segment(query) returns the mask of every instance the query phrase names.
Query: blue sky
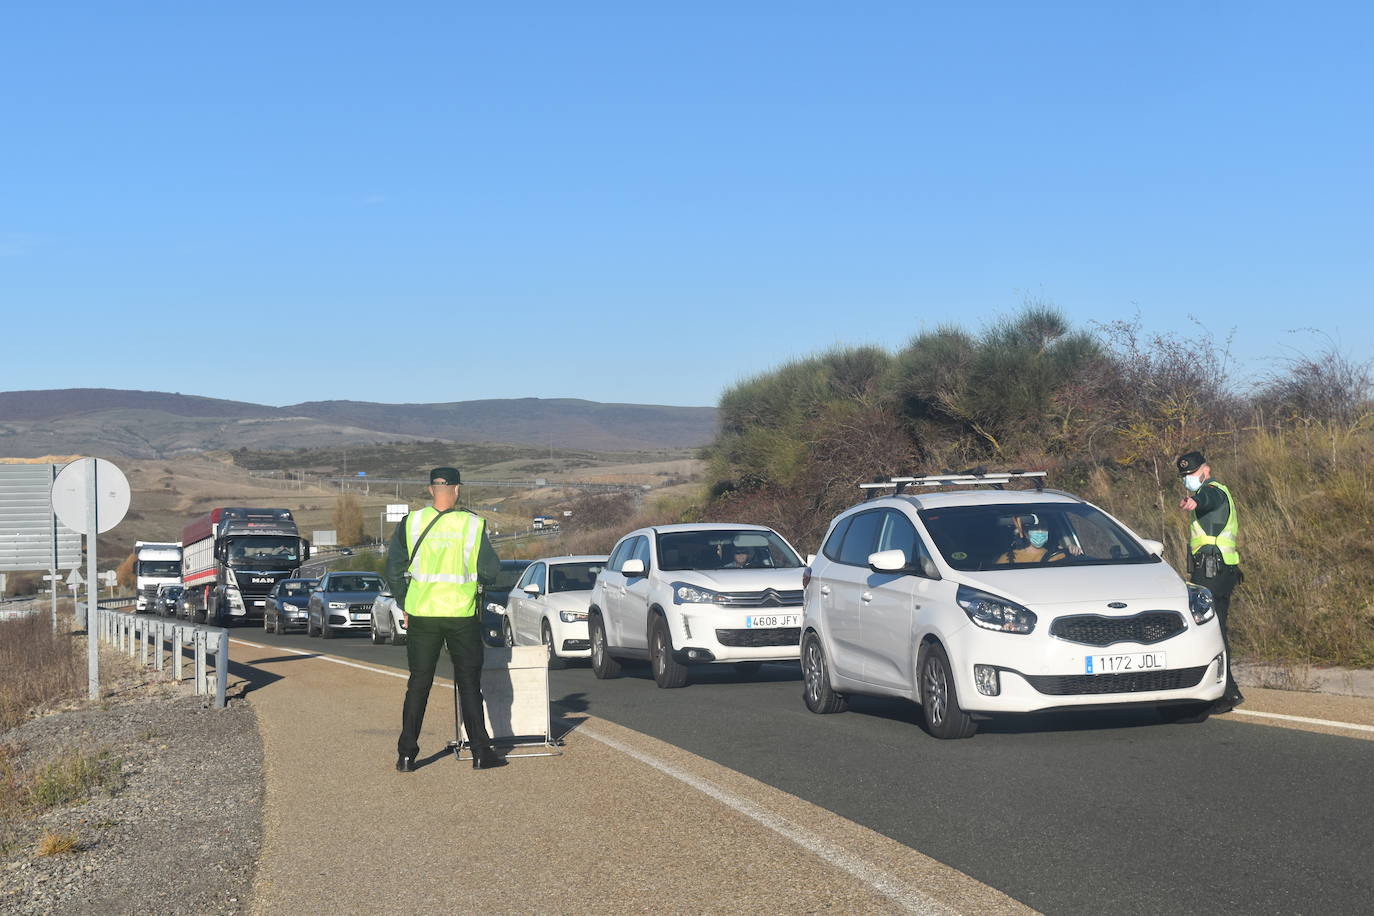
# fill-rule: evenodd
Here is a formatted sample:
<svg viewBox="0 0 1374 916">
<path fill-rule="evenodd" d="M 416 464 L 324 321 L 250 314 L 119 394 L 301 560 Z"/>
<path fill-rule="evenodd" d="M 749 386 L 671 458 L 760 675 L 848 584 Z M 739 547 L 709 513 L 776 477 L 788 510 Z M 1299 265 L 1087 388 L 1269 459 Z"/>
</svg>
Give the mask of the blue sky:
<svg viewBox="0 0 1374 916">
<path fill-rule="evenodd" d="M 691 405 L 712 403 L 731 381 L 837 343 L 900 344 L 949 320 L 976 328 L 1032 299 L 1053 303 L 1079 324 L 1139 315 L 1149 330 L 1191 332 L 1190 315 L 1233 341 L 1244 372 L 1264 373 L 1273 358 L 1327 342 L 1291 329 L 1316 328 L 1357 359 L 1374 357 L 1371 13 L 1366 5 L 1231 3 L 1138 4 L 716 3 L 54 3 L 5 3 L 0 24 L 0 295 L 5 343 L 0 390 L 87 386 L 165 390 L 278 404 L 336 398 L 397 402 L 533 396 Z"/>
</svg>

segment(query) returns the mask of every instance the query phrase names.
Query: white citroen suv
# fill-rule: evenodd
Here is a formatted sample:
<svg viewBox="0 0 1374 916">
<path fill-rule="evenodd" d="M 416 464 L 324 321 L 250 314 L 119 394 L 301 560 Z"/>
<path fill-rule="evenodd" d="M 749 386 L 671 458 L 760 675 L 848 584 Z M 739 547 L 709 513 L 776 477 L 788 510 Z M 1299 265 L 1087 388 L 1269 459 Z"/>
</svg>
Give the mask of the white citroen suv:
<svg viewBox="0 0 1374 916">
<path fill-rule="evenodd" d="M 896 490 L 849 508 L 831 522 L 820 553 L 806 570 L 802 654 L 805 704 L 815 713 L 840 712 L 849 693 L 901 696 L 921 704 L 930 733 L 939 738 L 966 738 L 976 731 L 978 719 L 1001 713 L 1025 713 L 1056 709 L 1132 705 L 1155 706 L 1174 721 L 1202 721 L 1225 688 L 1226 654 L 1209 590 L 1185 582 L 1161 558 L 1162 544 L 1141 538 L 1101 509 L 1070 494 L 1043 489 L 1043 471 L 896 479 L 865 488 Z M 990 485 L 995 488 L 907 494 L 906 489 L 953 486 Z M 1003 485 L 1028 477 L 1036 490 L 1006 490 Z"/>
<path fill-rule="evenodd" d="M 644 528 L 628 533 L 618 542 L 592 590 L 588 623 L 593 672 L 600 679 L 618 676 L 622 659 L 648 659 L 659 688 L 682 687 L 687 681 L 690 664 L 733 664 L 741 674 L 752 674 L 765 662 L 797 660 L 802 612 L 802 563 L 794 549 L 776 532 L 764 526 L 737 524 L 681 524 Z"/>
</svg>

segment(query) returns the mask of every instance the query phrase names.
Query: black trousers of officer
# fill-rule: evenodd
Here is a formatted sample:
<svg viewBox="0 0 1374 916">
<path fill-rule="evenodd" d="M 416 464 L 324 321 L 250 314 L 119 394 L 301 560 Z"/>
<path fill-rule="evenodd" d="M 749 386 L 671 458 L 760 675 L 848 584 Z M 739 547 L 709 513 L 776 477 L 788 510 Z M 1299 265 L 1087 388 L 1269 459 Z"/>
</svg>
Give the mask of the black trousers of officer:
<svg viewBox="0 0 1374 916">
<path fill-rule="evenodd" d="M 410 615 L 407 636 L 407 659 L 410 672 L 403 709 L 402 729 L 398 742 L 398 754 L 414 758 L 418 753 L 418 742 L 441 649 L 447 646 L 453 665 L 463 721 L 469 741 L 476 750 L 492 746 L 485 725 L 481 679 L 483 658 L 482 619 L 480 613 L 467 617 L 435 617 Z"/>
<path fill-rule="evenodd" d="M 1227 680 L 1224 698 L 1234 700 L 1240 697 L 1240 691 L 1231 671 L 1231 651 L 1229 646 L 1228 615 L 1231 596 L 1240 579 L 1240 575 L 1238 566 L 1217 563 L 1217 576 L 1209 577 L 1203 576 L 1203 562 L 1199 556 L 1194 561 L 1194 570 L 1191 580 L 1195 584 L 1206 587 L 1212 592 L 1216 612 L 1222 633 L 1227 655 Z"/>
</svg>

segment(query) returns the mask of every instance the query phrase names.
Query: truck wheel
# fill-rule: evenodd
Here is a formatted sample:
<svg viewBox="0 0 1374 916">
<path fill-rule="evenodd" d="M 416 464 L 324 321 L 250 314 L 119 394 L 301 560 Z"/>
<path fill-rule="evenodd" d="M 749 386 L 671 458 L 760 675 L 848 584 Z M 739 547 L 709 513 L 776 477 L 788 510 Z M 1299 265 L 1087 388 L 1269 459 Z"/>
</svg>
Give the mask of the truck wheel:
<svg viewBox="0 0 1374 916">
<path fill-rule="evenodd" d="M 604 626 L 600 615 L 592 614 L 589 618 L 589 634 L 591 646 L 591 656 L 593 673 L 597 679 L 608 679 L 617 677 L 621 671 L 621 664 L 609 654 Z"/>
<path fill-rule="evenodd" d="M 687 666 L 674 658 L 670 632 L 666 620 L 660 616 L 656 616 L 650 633 L 650 646 L 651 664 L 655 681 L 660 688 L 669 689 L 680 688 L 686 684 L 688 676 Z"/>
<path fill-rule="evenodd" d="M 828 668 L 820 638 L 813 632 L 809 632 L 801 647 L 801 664 L 804 681 L 803 699 L 808 709 L 816 714 L 830 714 L 844 711 L 848 705 L 845 697 L 832 689 L 829 676 Z"/>
<path fill-rule="evenodd" d="M 547 620 L 543 622 L 541 629 L 541 642 L 546 648 L 548 655 L 548 668 L 552 670 L 563 669 L 566 665 L 566 660 L 557 655 L 554 644 L 550 625 Z"/>
<path fill-rule="evenodd" d="M 933 644 L 926 653 L 921 669 L 921 686 L 922 706 L 928 729 L 933 736 L 942 739 L 958 739 L 970 737 L 977 731 L 977 723 L 959 707 L 955 683 L 947 656 L 943 648 Z"/>
</svg>

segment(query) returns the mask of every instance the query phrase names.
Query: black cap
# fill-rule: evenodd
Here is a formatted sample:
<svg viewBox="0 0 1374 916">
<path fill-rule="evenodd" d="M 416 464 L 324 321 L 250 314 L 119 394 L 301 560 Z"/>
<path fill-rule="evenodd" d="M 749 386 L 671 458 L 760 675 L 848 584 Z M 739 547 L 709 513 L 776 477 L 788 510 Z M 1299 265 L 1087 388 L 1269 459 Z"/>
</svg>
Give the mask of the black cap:
<svg viewBox="0 0 1374 916">
<path fill-rule="evenodd" d="M 1180 476 L 1184 476 L 1195 472 L 1207 462 L 1204 456 L 1200 451 L 1190 451 L 1178 457 L 1176 463 Z"/>
<path fill-rule="evenodd" d="M 450 467 L 436 467 L 430 473 L 430 485 L 457 485 L 461 483 L 460 473 L 456 468 Z"/>
</svg>

